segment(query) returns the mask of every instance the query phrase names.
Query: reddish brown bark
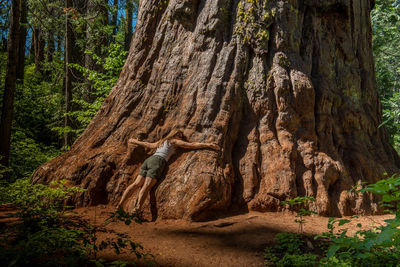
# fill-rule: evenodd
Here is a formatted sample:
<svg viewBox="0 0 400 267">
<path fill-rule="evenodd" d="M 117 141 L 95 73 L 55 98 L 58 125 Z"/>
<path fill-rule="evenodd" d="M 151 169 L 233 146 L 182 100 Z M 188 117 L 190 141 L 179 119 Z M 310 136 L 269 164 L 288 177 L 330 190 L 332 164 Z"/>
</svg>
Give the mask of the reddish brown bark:
<svg viewBox="0 0 400 267">
<path fill-rule="evenodd" d="M 53 33 L 49 32 L 47 33 L 46 48 L 46 61 L 48 62 L 52 62 L 55 50 L 55 42 Z"/>
<path fill-rule="evenodd" d="M 118 0 L 113 0 L 113 9 L 111 18 L 110 25 L 113 26 L 113 36 L 115 36 L 117 32 L 118 16 Z M 112 37 L 113 40 L 116 40 L 114 39 L 116 38 Z"/>
<path fill-rule="evenodd" d="M 133 35 L 132 21 L 133 17 L 133 13 L 134 5 L 133 0 L 126 0 L 125 16 L 126 18 L 125 27 L 124 31 L 125 29 L 124 47 L 126 51 L 129 51 L 130 46 L 132 37 Z"/>
<path fill-rule="evenodd" d="M 45 43 L 44 34 L 42 30 L 38 27 L 34 26 L 33 29 L 33 37 L 32 39 L 34 47 L 34 54 L 35 70 L 39 72 L 43 71 L 42 70 L 42 65 L 44 61 L 44 57 L 45 53 L 44 54 Z"/>
<path fill-rule="evenodd" d="M 171 160 L 166 174 L 156 187 L 153 197 L 157 213 L 161 218 L 182 218 L 198 220 L 238 207 L 264 211 L 281 210 L 280 201 L 300 195 L 315 196 L 316 202 L 311 208 L 323 215 L 341 215 L 376 212 L 376 205 L 372 199 L 347 191 L 359 181 L 375 182 L 383 177 L 384 172 L 392 173 L 399 170 L 399 157 L 389 143 L 385 130 L 377 127 L 381 122 L 381 107 L 376 86 L 371 46 L 370 1 L 333 0 L 329 1 L 310 0 L 296 1 L 173 0 L 168 1 L 148 0 L 141 2 L 136 29 L 128 58 L 119 80 L 94 119 L 69 152 L 39 168 L 33 178 L 34 182 L 47 182 L 56 178 L 65 178 L 89 190 L 74 199 L 77 205 L 91 205 L 101 203 L 116 203 L 127 185 L 132 182 L 148 152 L 140 148 L 127 147 L 127 138 L 141 136 L 150 141 L 155 141 L 173 128 L 181 127 L 190 141 L 216 141 L 224 148 L 221 153 L 205 150 L 180 152 Z"/>
<path fill-rule="evenodd" d="M 24 76 L 25 53 L 26 47 L 27 24 L 27 5 L 26 0 L 22 0 L 21 3 L 21 14 L 20 23 L 19 42 L 18 53 L 17 74 L 17 79 L 23 80 Z"/>
<path fill-rule="evenodd" d="M 10 25 L 8 38 L 7 51 L 7 60 L 5 82 L 4 92 L 2 102 L 3 103 L 0 124 L 0 166 L 9 166 L 10 145 L 11 139 L 11 133 L 13 113 L 17 74 L 18 53 L 20 29 L 20 20 L 21 6 L 20 0 L 11 0 Z"/>
<path fill-rule="evenodd" d="M 69 64 L 75 63 L 73 56 L 74 53 L 73 50 L 75 46 L 75 39 L 73 35 L 73 27 L 71 21 L 71 16 L 70 12 L 66 12 L 65 19 L 65 69 L 64 73 L 65 78 L 64 89 L 64 103 L 65 113 L 67 114 L 72 111 L 72 83 L 74 79 L 71 67 L 70 68 Z M 64 135 L 64 146 L 70 146 L 72 143 L 72 138 L 71 133 L 67 132 Z M 64 127 L 72 127 L 72 123 L 71 119 L 69 115 L 65 115 L 64 122 Z M 72 0 L 66 0 L 65 4 L 66 9 L 68 10 L 74 6 Z"/>
</svg>

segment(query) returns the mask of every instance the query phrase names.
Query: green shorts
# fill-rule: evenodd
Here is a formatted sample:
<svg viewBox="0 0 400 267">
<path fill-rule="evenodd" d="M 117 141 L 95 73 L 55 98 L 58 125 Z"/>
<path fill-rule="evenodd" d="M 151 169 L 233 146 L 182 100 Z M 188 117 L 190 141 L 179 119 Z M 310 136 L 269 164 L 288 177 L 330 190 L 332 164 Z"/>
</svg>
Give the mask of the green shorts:
<svg viewBox="0 0 400 267">
<path fill-rule="evenodd" d="M 144 177 L 148 177 L 156 179 L 160 178 L 164 169 L 166 165 L 166 160 L 162 157 L 157 155 L 153 155 L 145 160 L 141 167 L 140 172 L 139 174 Z"/>
</svg>

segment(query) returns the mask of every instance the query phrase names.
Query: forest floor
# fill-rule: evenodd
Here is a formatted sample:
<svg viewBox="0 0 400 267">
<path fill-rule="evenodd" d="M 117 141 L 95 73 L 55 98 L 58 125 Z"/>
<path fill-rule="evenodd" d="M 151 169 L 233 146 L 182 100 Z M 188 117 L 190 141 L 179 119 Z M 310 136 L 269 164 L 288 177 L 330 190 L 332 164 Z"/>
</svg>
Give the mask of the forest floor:
<svg viewBox="0 0 400 267">
<path fill-rule="evenodd" d="M 132 240 L 139 243 L 144 247 L 144 251 L 154 256 L 153 266 L 195 267 L 216 266 L 264 266 L 263 251 L 266 246 L 274 243 L 274 236 L 281 232 L 290 232 L 297 233 L 299 229 L 298 224 L 294 222 L 295 215 L 287 213 L 267 213 L 251 212 L 248 213 L 206 222 L 190 222 L 179 220 L 160 220 L 153 222 L 133 223 L 128 226 L 121 222 L 114 222 L 107 225 L 106 229 L 129 234 Z M 114 208 L 106 206 L 93 207 L 77 209 L 78 215 L 94 224 L 98 225 L 108 218 L 110 212 L 114 211 Z M 371 228 L 380 224 L 386 219 L 394 217 L 388 214 L 381 216 L 364 216 L 354 219 L 350 223 L 345 225 L 350 234 L 358 230 L 356 226 L 359 222 L 366 228 Z M 327 231 L 328 217 L 313 216 L 306 218 L 304 229 L 305 233 L 315 235 Z M 116 257 L 112 249 L 101 252 L 98 257 L 113 260 L 119 259 L 130 260 L 135 260 L 135 256 L 123 253 Z M 99 240 L 110 237 L 110 233 L 99 233 Z"/>
</svg>

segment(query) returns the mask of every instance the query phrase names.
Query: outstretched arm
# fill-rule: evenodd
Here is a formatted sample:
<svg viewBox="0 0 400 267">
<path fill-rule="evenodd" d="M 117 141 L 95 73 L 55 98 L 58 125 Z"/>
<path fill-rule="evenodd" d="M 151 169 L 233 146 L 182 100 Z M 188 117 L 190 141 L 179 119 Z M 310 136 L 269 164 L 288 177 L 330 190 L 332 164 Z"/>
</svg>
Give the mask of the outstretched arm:
<svg viewBox="0 0 400 267">
<path fill-rule="evenodd" d="M 157 143 L 153 143 L 140 141 L 136 139 L 132 138 L 128 140 L 128 143 L 135 144 L 145 147 L 152 149 L 157 148 Z"/>
<path fill-rule="evenodd" d="M 220 148 L 217 144 L 213 143 L 208 143 L 190 142 L 186 142 L 181 140 L 175 139 L 171 141 L 171 142 L 178 147 L 180 147 L 188 149 L 212 149 L 217 151 L 221 149 Z"/>
</svg>

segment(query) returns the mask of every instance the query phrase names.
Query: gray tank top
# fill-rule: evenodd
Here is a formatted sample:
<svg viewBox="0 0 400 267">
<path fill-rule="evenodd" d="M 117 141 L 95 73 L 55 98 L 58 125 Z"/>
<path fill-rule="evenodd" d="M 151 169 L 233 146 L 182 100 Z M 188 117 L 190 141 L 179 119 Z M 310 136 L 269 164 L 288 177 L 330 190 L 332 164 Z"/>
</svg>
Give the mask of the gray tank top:
<svg viewBox="0 0 400 267">
<path fill-rule="evenodd" d="M 175 151 L 175 148 L 173 144 L 172 144 L 168 141 L 164 141 L 162 145 L 161 146 L 157 148 L 156 153 L 155 151 L 154 155 L 160 156 L 166 160 L 167 162 L 171 156 L 172 156 Z"/>
</svg>

